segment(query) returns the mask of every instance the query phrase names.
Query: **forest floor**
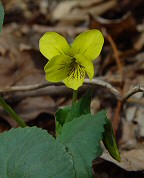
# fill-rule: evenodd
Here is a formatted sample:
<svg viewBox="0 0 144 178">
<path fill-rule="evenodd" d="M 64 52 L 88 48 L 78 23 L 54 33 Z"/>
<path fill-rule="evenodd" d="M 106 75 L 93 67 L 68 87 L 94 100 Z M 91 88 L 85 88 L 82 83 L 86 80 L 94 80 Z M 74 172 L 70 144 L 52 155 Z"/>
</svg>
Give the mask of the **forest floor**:
<svg viewBox="0 0 144 178">
<path fill-rule="evenodd" d="M 64 86 L 55 86 L 53 85 L 33 90 L 23 89 L 23 86 L 33 86 L 38 84 L 45 83 L 44 65 L 47 63 L 47 59 L 43 57 L 39 50 L 39 40 L 44 33 L 48 31 L 55 31 L 62 35 L 71 43 L 77 35 L 89 29 L 98 29 L 104 34 L 105 42 L 101 54 L 94 62 L 95 70 L 95 79 L 100 79 L 110 84 L 119 91 L 119 98 L 108 88 L 97 84 L 92 86 L 86 85 L 80 88 L 79 95 L 80 97 L 88 88 L 92 87 L 94 91 L 91 106 L 91 110 L 93 114 L 102 109 L 106 109 L 111 120 L 114 128 L 122 159 L 120 163 L 110 158 L 106 150 L 99 160 L 94 161 L 93 165 L 94 175 L 97 178 L 144 178 L 144 172 L 144 92 L 144 23 L 144 11 L 143 0 L 67 0 L 69 1 L 61 0 L 2 0 L 5 11 L 5 16 L 3 29 L 0 38 L 0 93 L 4 98 L 12 107 L 24 120 L 30 126 L 35 125 L 45 129 L 52 134 L 54 131 L 54 113 L 60 107 L 71 104 L 71 99 L 72 91 Z M 18 126 L 0 107 L 0 132 L 2 132 Z M 130 97 L 124 98 L 132 88 L 135 94 Z"/>
</svg>

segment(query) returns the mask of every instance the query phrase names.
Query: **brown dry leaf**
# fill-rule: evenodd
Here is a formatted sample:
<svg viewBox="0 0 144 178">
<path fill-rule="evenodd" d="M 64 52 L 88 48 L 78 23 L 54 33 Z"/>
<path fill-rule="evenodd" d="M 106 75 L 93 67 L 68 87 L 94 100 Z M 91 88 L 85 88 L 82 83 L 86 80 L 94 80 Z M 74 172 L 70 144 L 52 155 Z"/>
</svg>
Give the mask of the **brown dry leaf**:
<svg viewBox="0 0 144 178">
<path fill-rule="evenodd" d="M 121 138 L 119 142 L 121 148 L 124 149 L 131 149 L 135 147 L 137 143 L 136 138 L 136 133 L 135 135 L 136 128 L 135 124 L 129 121 L 127 121 L 123 119 L 122 120 L 122 131 L 121 135 L 122 134 Z"/>
<path fill-rule="evenodd" d="M 92 115 L 95 115 L 100 109 L 100 101 L 98 97 L 94 97 L 93 99 L 92 97 L 91 104 L 91 111 Z"/>
<path fill-rule="evenodd" d="M 76 7 L 79 3 L 77 2 L 79 1 L 62 1 L 62 3 L 61 1 L 53 11 L 52 14 L 52 18 L 56 20 L 59 20 L 63 18 L 63 17 L 71 12 L 72 8 Z"/>
<path fill-rule="evenodd" d="M 105 1 L 103 0 L 84 0 L 80 1 L 82 0 L 77 0 L 79 3 L 79 7 L 84 8 L 88 8 L 94 6 L 103 2 Z"/>
<path fill-rule="evenodd" d="M 142 140 L 144 140 L 144 116 L 143 118 L 144 114 L 144 110 L 143 107 L 138 107 L 135 118 L 134 117 L 134 121 L 137 126 L 136 134 L 137 138 L 137 139 Z"/>
<path fill-rule="evenodd" d="M 8 0 L 2 0 L 3 6 L 4 4 L 5 14 L 5 23 L 13 22 L 17 22 L 24 23 L 24 22 L 30 24 L 41 23 L 41 22 L 45 23 L 46 20 L 48 20 L 47 16 L 49 16 L 49 12 L 48 14 L 49 9 L 53 3 L 49 2 L 52 0 L 40 0 L 42 1 L 36 0 L 30 0 L 32 1 L 26 0 L 12 0 L 6 1 Z M 45 17 L 44 15 L 45 13 Z"/>
<path fill-rule="evenodd" d="M 1 0 L 3 4 L 5 7 L 5 11 L 10 11 L 15 9 L 16 8 L 20 9 L 23 10 L 21 9 L 25 10 L 26 8 L 26 2 L 23 0 L 11 0 L 9 1 Z"/>
<path fill-rule="evenodd" d="M 0 54 L 1 52 L 0 61 L 0 89 L 15 85 L 15 86 L 26 85 L 30 85 L 45 82 L 45 76 L 43 68 L 47 61 L 38 50 L 38 46 L 40 35 L 36 34 L 29 27 L 22 25 L 11 24 L 4 27 L 1 34 L 0 43 Z M 22 102 L 20 98 L 15 97 L 11 100 L 12 108 L 26 121 L 33 120 L 43 113 L 53 114 L 56 108 L 55 102 L 49 97 L 47 96 L 45 97 L 27 98 L 22 100 Z M 2 108 L 0 108 L 0 117 L 4 120 L 9 123 L 12 128 L 18 126 Z M 16 105 L 17 100 L 20 102 Z M 24 95 L 24 93 L 21 94 Z"/>
<path fill-rule="evenodd" d="M 0 133 L 8 130 L 12 127 L 10 125 L 1 115 L 1 113 L 0 116 Z"/>
<path fill-rule="evenodd" d="M 143 21 L 144 12 L 143 7 L 143 2 L 144 4 L 143 0 L 136 0 L 138 1 L 132 0 L 119 0 L 119 9 L 124 12 L 131 11 L 133 15 L 137 21 Z"/>
<path fill-rule="evenodd" d="M 109 161 L 115 164 L 123 169 L 127 171 L 143 171 L 144 169 L 144 146 L 141 146 L 141 148 L 134 149 L 127 151 L 124 152 L 120 154 L 121 156 L 121 162 L 118 162 L 112 158 L 111 157 L 108 152 L 104 152 L 102 156 L 100 157 L 103 158 L 105 160 Z"/>
<path fill-rule="evenodd" d="M 45 81 L 43 68 L 47 61 L 40 53 L 40 52 L 34 49 L 35 47 L 37 50 L 38 46 L 37 48 L 39 41 L 39 36 L 35 36 L 35 34 L 31 35 L 31 31 L 28 30 L 30 29 L 23 28 L 22 32 L 20 26 L 16 26 L 12 24 L 4 28 L 3 29 L 0 40 L 0 54 L 1 52 L 0 61 L 0 87 L 2 88 L 13 85 L 22 85 L 33 84 Z M 22 34 L 25 30 L 26 35 Z M 25 50 L 25 49 L 29 49 L 30 50 Z M 27 37 L 30 36 L 29 38 Z"/>
<path fill-rule="evenodd" d="M 15 56 L 16 56 L 19 48 L 19 44 L 21 43 L 20 35 L 21 37 L 20 31 L 21 30 L 17 31 L 17 25 L 13 23 L 13 24 L 6 26 L 8 27 L 3 27 L 0 38 L 0 54 L 2 55 L 6 55 L 10 52 L 9 51 L 13 54 L 10 55 Z"/>
<path fill-rule="evenodd" d="M 74 37 L 83 32 L 88 30 L 88 28 L 86 27 L 80 27 L 66 26 L 68 25 L 64 26 L 60 26 L 58 25 L 53 27 L 49 26 L 35 25 L 33 25 L 33 30 L 38 33 L 42 35 L 47 32 L 55 31 L 55 32 L 59 33 L 64 36 L 67 37 L 74 39 Z"/>
<path fill-rule="evenodd" d="M 52 13 L 52 16 L 53 20 L 58 20 L 65 21 L 70 24 L 73 25 L 78 23 L 79 22 L 85 21 L 89 19 L 89 15 L 87 14 L 94 14 L 101 15 L 102 14 L 116 5 L 116 1 L 112 1 L 101 3 L 99 3 L 104 1 L 97 0 L 94 4 L 94 1 L 85 0 L 81 2 L 76 0 L 74 1 L 64 1 L 59 3 Z M 87 7 L 82 4 L 87 3 L 88 5 L 88 7 Z"/>
<path fill-rule="evenodd" d="M 54 115 L 55 112 L 57 107 L 53 99 L 49 96 L 41 96 L 39 97 L 33 97 L 24 99 L 19 103 L 15 106 L 12 106 L 12 107 L 17 114 L 26 122 L 34 121 L 37 117 L 43 113 L 47 114 L 48 115 Z M 18 125 L 1 107 L 0 109 L 0 117 L 4 120 L 9 123 L 11 127 L 17 127 Z M 46 119 L 50 119 L 52 118 L 48 118 Z"/>
<path fill-rule="evenodd" d="M 120 18 L 112 20 L 111 20 L 97 16 L 92 15 L 92 18 L 90 22 L 90 28 L 100 28 L 104 27 L 107 31 L 109 35 L 110 34 L 115 41 L 120 41 L 126 39 L 123 37 L 134 35 L 136 32 L 136 23 L 131 13 L 129 11 L 128 13 L 124 15 Z"/>
<path fill-rule="evenodd" d="M 40 97 L 28 98 L 24 99 L 14 108 L 15 110 L 26 122 L 32 120 L 36 118 L 39 114 L 44 113 L 54 114 L 56 110 L 56 105 L 53 99 L 49 96 L 43 96 L 45 97 Z"/>
<path fill-rule="evenodd" d="M 1 57 L 0 60 L 0 85 L 1 89 L 9 86 L 16 85 L 27 85 L 39 83 L 45 81 L 44 75 L 44 71 L 43 71 L 39 69 L 41 66 L 44 66 L 44 64 L 39 65 L 38 62 L 42 63 L 45 61 L 38 60 L 35 58 L 39 57 L 35 55 L 37 54 L 33 55 L 34 56 L 36 57 L 34 58 L 32 60 L 32 54 L 28 50 L 26 53 L 26 51 L 24 52 L 20 52 L 16 57 L 11 59 L 10 57 Z M 36 68 L 37 65 L 39 68 Z M 39 56 L 40 57 L 40 54 Z"/>
<path fill-rule="evenodd" d="M 144 32 L 142 33 L 141 33 L 138 39 L 134 44 L 134 48 L 139 51 L 144 47 Z"/>
</svg>

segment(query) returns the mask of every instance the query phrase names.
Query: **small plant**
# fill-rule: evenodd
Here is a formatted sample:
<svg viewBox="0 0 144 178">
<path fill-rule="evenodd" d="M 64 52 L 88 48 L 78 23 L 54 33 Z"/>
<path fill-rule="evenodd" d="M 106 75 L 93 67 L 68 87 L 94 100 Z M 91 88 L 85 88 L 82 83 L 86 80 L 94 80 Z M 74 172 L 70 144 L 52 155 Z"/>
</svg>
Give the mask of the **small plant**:
<svg viewBox="0 0 144 178">
<path fill-rule="evenodd" d="M 91 92 L 90 90 L 77 102 L 77 95 L 78 89 L 83 83 L 86 73 L 92 81 L 94 74 L 94 67 L 92 61 L 100 54 L 104 41 L 103 36 L 99 30 L 90 30 L 77 36 L 72 45 L 69 45 L 65 39 L 62 36 L 55 32 L 49 32 L 43 35 L 40 41 L 40 50 L 43 55 L 49 59 L 49 60 L 44 69 L 46 73 L 46 80 L 53 82 L 63 81 L 66 86 L 73 89 L 73 97 L 71 106 L 67 106 L 62 109 L 59 109 L 56 113 L 56 138 L 49 134 L 44 130 L 34 127 L 28 127 L 22 120 L 0 96 L 0 104 L 15 120 L 22 128 L 11 129 L 10 131 L 2 133 L 0 136 L 0 177 L 7 178 L 77 178 L 92 178 L 92 160 L 98 157 L 102 154 L 102 150 L 100 142 L 102 141 L 112 157 L 118 161 L 120 161 L 120 157 L 113 132 L 111 124 L 107 116 L 106 111 L 102 110 L 95 115 L 91 115 L 90 109 L 91 97 Z M 2 6 L 0 6 L 0 15 L 2 12 Z M 1 22 L 4 20 L 1 14 Z"/>
</svg>

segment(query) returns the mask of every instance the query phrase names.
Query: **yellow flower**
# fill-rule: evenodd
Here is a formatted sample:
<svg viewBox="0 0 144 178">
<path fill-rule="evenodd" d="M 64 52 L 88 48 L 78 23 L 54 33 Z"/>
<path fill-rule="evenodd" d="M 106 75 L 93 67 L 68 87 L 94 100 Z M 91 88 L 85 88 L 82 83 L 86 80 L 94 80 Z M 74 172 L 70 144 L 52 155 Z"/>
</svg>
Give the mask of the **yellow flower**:
<svg viewBox="0 0 144 178">
<path fill-rule="evenodd" d="M 101 51 L 104 41 L 104 40 L 103 36 L 99 30 L 89 30 L 77 36 L 72 45 L 68 44 L 64 37 L 63 37 L 59 34 L 55 32 L 48 32 L 46 33 L 41 37 L 39 45 L 41 53 L 48 59 L 49 59 L 48 63 L 45 65 L 44 69 L 46 73 L 46 80 L 52 82 L 58 82 L 63 81 L 67 87 L 77 90 L 83 83 L 85 76 L 85 74 L 87 74 L 91 80 L 93 80 L 92 79 L 94 75 L 94 67 L 92 61 L 93 60 L 97 57 L 98 57 Z"/>
</svg>

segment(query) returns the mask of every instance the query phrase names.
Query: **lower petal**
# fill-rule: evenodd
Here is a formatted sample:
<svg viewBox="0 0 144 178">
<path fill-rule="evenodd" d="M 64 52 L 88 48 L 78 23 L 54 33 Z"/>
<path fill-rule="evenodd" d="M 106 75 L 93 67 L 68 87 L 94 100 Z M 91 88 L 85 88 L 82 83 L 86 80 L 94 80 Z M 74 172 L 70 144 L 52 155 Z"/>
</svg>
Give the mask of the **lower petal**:
<svg viewBox="0 0 144 178">
<path fill-rule="evenodd" d="M 84 81 L 85 76 L 85 72 L 84 68 L 78 65 L 77 69 L 74 69 L 70 74 L 69 72 L 69 76 L 63 80 L 63 81 L 67 87 L 71 88 L 75 90 L 77 90 L 81 85 L 82 87 L 82 85 Z"/>
<path fill-rule="evenodd" d="M 63 80 L 64 78 L 68 77 L 70 62 L 71 64 L 71 57 L 63 55 L 58 55 L 54 57 L 45 65 L 44 69 L 46 73 L 46 80 L 52 82 L 59 82 Z"/>
<path fill-rule="evenodd" d="M 75 58 L 77 63 L 80 63 L 78 64 L 84 67 L 87 74 L 90 79 L 92 80 L 92 79 L 94 75 L 94 67 L 92 61 L 81 54 L 78 54 L 73 57 Z"/>
</svg>

